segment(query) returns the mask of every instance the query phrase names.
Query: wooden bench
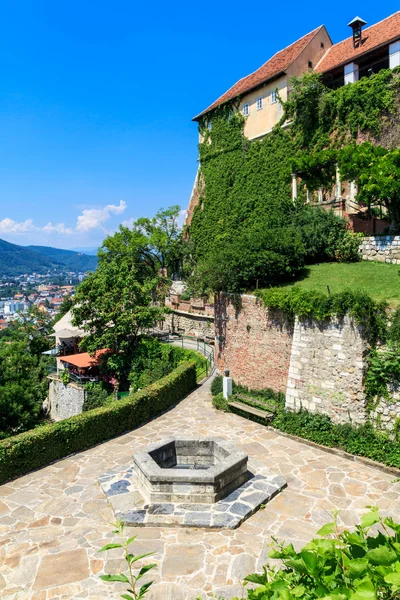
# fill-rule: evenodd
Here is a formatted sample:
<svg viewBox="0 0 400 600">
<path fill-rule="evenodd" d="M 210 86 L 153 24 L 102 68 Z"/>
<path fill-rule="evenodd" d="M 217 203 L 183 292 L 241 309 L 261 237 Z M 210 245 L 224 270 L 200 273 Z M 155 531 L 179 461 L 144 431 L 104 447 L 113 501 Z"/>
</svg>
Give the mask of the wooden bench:
<svg viewBox="0 0 400 600">
<path fill-rule="evenodd" d="M 244 401 L 244 403 L 248 403 L 262 410 L 274 413 L 276 412 L 276 408 L 274 406 L 268 405 L 266 402 L 265 404 L 260 400 L 256 398 L 242 394 L 234 394 L 234 398 L 238 400 L 239 402 Z"/>
<path fill-rule="evenodd" d="M 228 406 L 235 409 L 247 414 L 251 415 L 256 416 L 267 421 L 273 419 L 274 415 L 273 413 L 239 402 L 235 401 L 230 401 L 232 402 L 228 402 Z"/>
</svg>

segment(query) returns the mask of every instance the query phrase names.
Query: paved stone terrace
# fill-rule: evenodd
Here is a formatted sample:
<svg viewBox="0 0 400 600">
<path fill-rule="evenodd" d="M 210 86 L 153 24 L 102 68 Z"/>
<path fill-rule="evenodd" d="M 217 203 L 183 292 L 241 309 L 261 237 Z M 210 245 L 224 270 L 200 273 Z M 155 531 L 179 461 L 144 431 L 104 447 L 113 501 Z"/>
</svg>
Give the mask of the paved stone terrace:
<svg viewBox="0 0 400 600">
<path fill-rule="evenodd" d="M 81 599 L 100 600 L 119 597 L 117 585 L 103 583 L 98 576 L 101 572 L 116 572 L 125 565 L 116 550 L 98 555 L 99 548 L 115 539 L 111 532 L 112 512 L 104 497 L 96 480 L 99 475 L 112 468 L 128 464 L 132 453 L 141 446 L 174 434 L 214 436 L 225 437 L 254 458 L 264 463 L 287 479 L 289 486 L 266 506 L 235 530 L 209 531 L 199 529 L 137 528 L 128 530 L 138 536 L 131 549 L 138 554 L 155 550 L 154 560 L 157 564 L 152 577 L 156 583 L 148 600 L 193 600 L 198 596 L 206 598 L 213 593 L 229 598 L 240 592 L 240 581 L 243 576 L 260 568 L 266 560 L 271 534 L 300 545 L 309 539 L 321 525 L 329 519 L 331 508 L 342 508 L 341 517 L 346 526 L 354 524 L 367 505 L 376 504 L 399 519 L 400 513 L 399 483 L 395 483 L 393 476 L 315 449 L 288 439 L 235 415 L 219 413 L 212 408 L 207 384 L 193 393 L 171 411 L 135 431 L 0 487 L 0 597 L 6 600 L 54 600 Z"/>
</svg>

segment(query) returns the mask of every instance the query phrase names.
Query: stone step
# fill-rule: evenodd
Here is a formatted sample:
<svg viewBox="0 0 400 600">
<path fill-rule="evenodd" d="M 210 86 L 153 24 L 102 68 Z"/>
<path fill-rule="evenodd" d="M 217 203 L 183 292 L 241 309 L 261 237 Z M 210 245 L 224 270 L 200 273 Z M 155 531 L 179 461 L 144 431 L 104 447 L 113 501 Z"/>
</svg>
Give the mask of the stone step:
<svg viewBox="0 0 400 600">
<path fill-rule="evenodd" d="M 264 419 L 269 420 L 273 419 L 274 415 L 273 413 L 262 410 L 255 407 L 244 404 L 240 402 L 232 401 L 233 402 L 228 402 L 228 406 L 235 409 L 239 410 L 242 412 L 250 414 Z"/>
</svg>

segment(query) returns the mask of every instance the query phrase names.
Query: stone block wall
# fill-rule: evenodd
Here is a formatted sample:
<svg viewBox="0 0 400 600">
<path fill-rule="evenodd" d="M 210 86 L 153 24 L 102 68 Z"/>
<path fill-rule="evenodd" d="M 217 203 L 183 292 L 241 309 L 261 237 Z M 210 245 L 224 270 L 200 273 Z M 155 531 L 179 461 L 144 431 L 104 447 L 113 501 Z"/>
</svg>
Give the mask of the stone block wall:
<svg viewBox="0 0 400 600">
<path fill-rule="evenodd" d="M 57 421 L 62 420 L 81 413 L 85 398 L 85 391 L 82 386 L 74 383 L 69 383 L 65 385 L 55 377 L 50 379 L 48 402 L 48 408 L 51 418 Z"/>
<path fill-rule="evenodd" d="M 393 431 L 397 420 L 400 419 L 400 382 L 393 382 L 388 388 L 389 398 L 381 397 L 371 414 L 371 419 L 376 429 L 385 430 L 390 432 Z"/>
<path fill-rule="evenodd" d="M 282 313 L 270 312 L 264 307 L 262 301 L 253 296 L 245 295 L 241 296 L 240 302 L 236 302 L 236 296 L 220 294 L 215 300 L 215 327 L 216 333 L 215 356 L 216 365 L 219 370 L 229 369 L 235 382 L 256 389 L 271 388 L 276 391 L 286 392 L 292 342 L 293 328 Z"/>
<path fill-rule="evenodd" d="M 360 245 L 360 253 L 363 260 L 391 263 L 394 264 L 400 264 L 400 236 L 372 236 L 370 237 L 366 237 Z"/>
<path fill-rule="evenodd" d="M 293 334 L 292 347 L 286 396 L 286 407 L 291 410 L 299 410 L 303 408 L 313 413 L 321 413 L 329 415 L 334 423 L 352 423 L 357 424 L 365 422 L 367 416 L 365 408 L 366 404 L 363 382 L 364 373 L 366 366 L 364 358 L 367 348 L 361 329 L 348 317 L 338 320 L 332 319 L 325 322 L 317 322 L 313 320 L 302 321 L 296 320 Z"/>
<path fill-rule="evenodd" d="M 210 316 L 180 311 L 175 311 L 165 317 L 163 325 L 163 329 L 174 333 L 178 333 L 199 338 L 204 338 L 210 341 L 214 339 L 214 318 Z"/>
</svg>

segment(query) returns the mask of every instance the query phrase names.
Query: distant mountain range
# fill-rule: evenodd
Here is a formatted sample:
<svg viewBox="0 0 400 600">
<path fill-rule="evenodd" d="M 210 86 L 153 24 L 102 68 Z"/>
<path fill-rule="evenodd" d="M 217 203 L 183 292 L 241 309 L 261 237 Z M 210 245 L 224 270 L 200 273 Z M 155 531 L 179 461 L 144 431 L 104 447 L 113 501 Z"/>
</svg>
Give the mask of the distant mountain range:
<svg viewBox="0 0 400 600">
<path fill-rule="evenodd" d="M 21 246 L 4 241 L 0 239 L 0 277 L 4 275 L 11 276 L 15 276 L 33 272 L 42 273 L 46 273 L 49 269 L 53 269 L 83 272 L 96 269 L 97 263 L 97 257 L 69 250 L 65 250 L 44 246 Z"/>
</svg>

